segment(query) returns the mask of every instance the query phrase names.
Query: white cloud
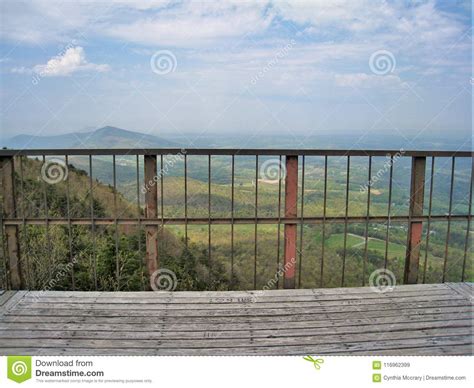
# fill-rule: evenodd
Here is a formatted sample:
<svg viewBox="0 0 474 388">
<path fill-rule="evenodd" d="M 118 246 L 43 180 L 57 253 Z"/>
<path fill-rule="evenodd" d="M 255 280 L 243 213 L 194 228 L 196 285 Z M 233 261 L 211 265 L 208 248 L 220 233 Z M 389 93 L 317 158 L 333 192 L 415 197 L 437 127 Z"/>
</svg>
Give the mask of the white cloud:
<svg viewBox="0 0 474 388">
<path fill-rule="evenodd" d="M 52 58 L 45 64 L 36 65 L 32 70 L 36 73 L 46 77 L 62 76 L 66 76 L 79 71 L 85 71 L 104 72 L 110 69 L 109 65 L 105 64 L 96 64 L 87 62 L 85 55 L 84 49 L 79 46 L 69 48 L 61 55 L 56 56 Z"/>
<path fill-rule="evenodd" d="M 266 10 L 264 3 L 233 3 L 229 2 L 217 3 L 208 3 L 183 3 L 178 7 L 162 10 L 158 13 L 126 22 L 111 24 L 104 30 L 108 35 L 136 43 L 155 46 L 156 45 L 178 47 L 193 48 L 197 46 L 208 45 L 215 43 L 223 39 L 242 37 L 248 34 L 254 34 L 262 32 L 268 28 L 273 19 L 273 13 Z"/>
<path fill-rule="evenodd" d="M 372 30 L 380 26 L 388 16 L 394 13 L 393 7 L 389 5 L 383 0 L 358 0 L 354 1 L 340 0 L 314 0 L 306 2 L 300 2 L 285 0 L 274 0 L 274 5 L 280 15 L 287 20 L 303 25 L 308 23 L 313 26 L 312 33 L 316 29 L 320 30 L 327 27 L 359 31 L 367 31 Z"/>
<path fill-rule="evenodd" d="M 408 36 L 412 44 L 441 42 L 450 41 L 462 33 L 463 27 L 459 19 L 455 16 L 442 11 L 437 7 L 435 0 L 424 0 L 410 4 L 406 4 L 402 2 L 388 2 L 384 0 L 359 0 L 355 1 L 341 0 L 313 0 L 309 2 L 298 2 L 286 0 L 273 0 L 274 6 L 278 15 L 287 20 L 302 26 L 309 25 L 305 31 L 313 34 L 318 32 L 326 35 L 328 31 L 335 32 L 350 33 L 352 37 L 376 33 L 387 38 L 391 35 L 390 41 L 400 43 L 401 38 L 404 43 Z"/>
<path fill-rule="evenodd" d="M 67 42 L 73 38 L 80 39 L 93 36 L 110 36 L 126 42 L 131 42 L 153 47 L 158 45 L 171 47 L 196 48 L 203 45 L 210 46 L 220 44 L 227 38 L 229 49 L 241 37 L 259 38 L 264 33 L 272 34 L 283 26 L 282 20 L 291 23 L 296 35 L 317 37 L 318 41 L 335 42 L 345 41 L 349 43 L 378 40 L 390 46 L 406 46 L 414 52 L 427 47 L 438 52 L 447 45 L 452 45 L 465 28 L 462 18 L 458 15 L 441 10 L 434 0 L 422 0 L 414 2 L 375 0 L 316 0 L 306 1 L 270 0 L 247 2 L 232 0 L 221 2 L 203 2 L 160 0 L 156 1 L 136 0 L 112 0 L 105 2 L 97 2 L 86 0 L 73 1 L 43 0 L 31 0 L 26 2 L 6 1 L 2 9 L 2 38 L 14 42 L 32 43 Z"/>
<path fill-rule="evenodd" d="M 132 126 L 155 126 L 156 115 L 148 102 L 165 111 L 180 129 L 206 128 L 212 119 L 213 128 L 241 128 L 268 124 L 269 115 L 262 102 L 271 107 L 270 111 L 285 118 L 291 127 L 304 128 L 325 117 L 337 107 L 336 127 L 367 126 L 367 115 L 354 88 L 360 88 L 382 108 L 391 108 L 390 96 L 399 96 L 401 89 L 415 84 L 427 101 L 424 105 L 412 93 L 402 102 L 409 113 L 394 118 L 394 122 L 410 116 L 404 123 L 411 127 L 429 120 L 428 113 L 436 110 L 458 85 L 449 76 L 468 79 L 471 72 L 470 44 L 470 14 L 443 0 L 365 0 L 255 1 L 193 2 L 186 0 L 155 1 L 151 0 L 66 1 L 48 0 L 2 0 L 1 9 L 3 15 L 0 38 L 7 48 L 15 46 L 8 68 L 19 75 L 40 72 L 45 76 L 65 76 L 83 71 L 105 71 L 109 66 L 87 62 L 83 48 L 75 47 L 47 61 L 42 50 L 51 50 L 77 39 L 73 46 L 96 47 L 116 69 L 88 90 L 101 104 L 90 105 L 89 99 L 77 102 L 95 113 L 85 118 L 75 104 L 69 115 L 73 124 L 95 125 L 93 121 L 107 119 L 105 106 Z M 176 55 L 179 64 L 176 72 L 161 78 L 151 71 L 149 63 L 151 55 L 164 47 Z M 396 71 L 379 77 L 370 71 L 369 58 L 377 50 L 389 50 L 396 58 Z M 470 99 L 464 99 L 453 116 L 452 127 L 470 111 Z M 60 90 L 44 88 L 53 101 L 62 102 L 62 92 L 73 85 L 64 82 Z M 297 42 L 288 54 L 270 66 L 278 52 L 292 39 Z M 130 84 L 141 91 L 126 101 L 127 109 L 116 109 L 130 89 Z M 11 109 L 12 117 L 17 116 L 19 124 L 27 119 L 34 122 L 29 113 Z M 222 121 L 215 121 L 215 112 L 222 112 Z M 264 70 L 264 75 L 253 85 L 252 80 Z M 17 92 L 7 84 L 5 89 L 13 95 Z M 129 111 L 140 112 L 130 119 Z M 26 99 L 18 99 L 26 106 Z M 101 62 L 94 57 L 88 60 Z"/>
</svg>

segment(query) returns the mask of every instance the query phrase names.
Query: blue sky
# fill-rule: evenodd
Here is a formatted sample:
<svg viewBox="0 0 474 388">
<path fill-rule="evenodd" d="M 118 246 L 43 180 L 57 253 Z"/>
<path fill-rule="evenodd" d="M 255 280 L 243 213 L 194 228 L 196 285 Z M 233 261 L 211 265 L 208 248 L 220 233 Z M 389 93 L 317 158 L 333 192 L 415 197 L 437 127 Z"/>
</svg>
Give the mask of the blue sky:
<svg viewBox="0 0 474 388">
<path fill-rule="evenodd" d="M 19 133 L 50 134 L 89 130 L 108 125 L 155 134 L 185 134 L 196 138 L 209 133 L 283 134 L 297 136 L 322 133 L 359 133 L 365 137 L 387 133 L 411 140 L 421 137 L 446 135 L 468 139 L 471 135 L 472 86 L 471 69 L 472 22 L 470 1 L 445 1 L 317 0 L 305 2 L 263 1 L 194 2 L 178 1 L 71 1 L 37 0 L 21 1 L 1 0 L 1 126 L 3 139 Z"/>
</svg>

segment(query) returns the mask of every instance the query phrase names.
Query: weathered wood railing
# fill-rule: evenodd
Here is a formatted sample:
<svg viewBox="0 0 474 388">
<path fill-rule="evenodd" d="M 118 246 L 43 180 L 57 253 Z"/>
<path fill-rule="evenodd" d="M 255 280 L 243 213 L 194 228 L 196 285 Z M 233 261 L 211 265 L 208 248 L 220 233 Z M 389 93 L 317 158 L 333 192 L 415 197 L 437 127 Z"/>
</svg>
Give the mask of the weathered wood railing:
<svg viewBox="0 0 474 388">
<path fill-rule="evenodd" d="M 9 288 L 16 289 L 24 287 L 21 268 L 22 262 L 18 239 L 18 227 L 22 225 L 73 225 L 138 225 L 144 227 L 146 236 L 146 268 L 151 275 L 159 266 L 158 231 L 162 225 L 184 225 L 187 243 L 187 226 L 194 224 L 209 225 L 209 260 L 211 255 L 211 224 L 231 224 L 231 257 L 233 270 L 234 248 L 234 224 L 255 224 L 255 249 L 254 288 L 257 288 L 256 274 L 257 246 L 257 228 L 259 224 L 284 225 L 284 288 L 294 288 L 298 285 L 295 280 L 297 268 L 301 272 L 301 266 L 292 265 L 298 258 L 298 226 L 305 224 L 321 224 L 323 236 L 321 267 L 321 287 L 324 268 L 324 236 L 326 224 L 343 223 L 345 227 L 342 282 L 343 287 L 347 229 L 348 223 L 366 223 L 364 270 L 366 265 L 368 244 L 368 223 L 387 223 L 387 238 L 386 243 L 388 248 L 388 230 L 390 222 L 404 222 L 408 224 L 407 243 L 404 277 L 404 282 L 410 284 L 419 282 L 420 252 L 424 223 L 428 223 L 427 244 L 430 236 L 430 224 L 435 221 L 444 221 L 448 223 L 443 279 L 445 278 L 449 239 L 449 229 L 452 221 L 467 221 L 463 263 L 462 280 L 464 280 L 466 263 L 470 253 L 470 233 L 472 214 L 472 152 L 428 151 L 370 150 L 302 150 L 238 149 L 50 149 L 45 150 L 0 150 L 2 210 L 1 226 L 4 238 L 3 256 L 6 262 Z M 145 217 L 131 218 L 114 217 L 110 218 L 96 218 L 92 212 L 90 218 L 72 218 L 70 214 L 63 218 L 51 217 L 33 218 L 19 217 L 15 204 L 17 194 L 15 186 L 15 157 L 42 157 L 44 162 L 46 156 L 63 156 L 66 162 L 70 156 L 89 156 L 91 185 L 92 189 L 92 155 L 113 155 L 113 183 L 116 190 L 116 170 L 115 155 L 137 156 L 137 185 L 139 178 L 139 158 L 143 157 L 144 173 Z M 350 162 L 353 157 L 368 157 L 369 183 L 372 177 L 372 157 L 386 157 L 390 159 L 388 213 L 383 216 L 370 215 L 371 185 L 367 184 L 367 212 L 364 217 L 348 215 Z M 282 179 L 284 184 L 284 215 L 280 215 L 280 202 L 277 217 L 260 217 L 258 211 L 258 199 L 259 181 L 258 169 L 260 156 L 275 157 L 280 161 L 279 182 L 279 202 L 281 201 Z M 163 170 L 163 158 L 167 155 L 182 155 L 184 162 L 184 218 L 166 218 L 163 213 L 163 173 L 158 168 L 158 159 Z M 187 157 L 193 155 L 208 156 L 209 192 L 208 217 L 188 217 L 187 170 Z M 234 214 L 235 160 L 237 156 L 256 157 L 255 190 L 255 217 L 239 217 Z M 212 156 L 231 156 L 231 217 L 211 217 L 211 176 Z M 305 157 L 319 156 L 324 158 L 323 215 L 316 217 L 304 215 Z M 327 199 L 328 161 L 330 157 L 347 158 L 347 180 L 345 200 L 345 215 L 336 217 L 327 215 Z M 393 157 L 412 158 L 409 211 L 407 215 L 391 215 Z M 436 158 L 451 158 L 451 183 L 449 201 L 449 212 L 445 214 L 432 214 L 432 188 L 433 172 Z M 469 209 L 466 214 L 452 214 L 454 168 L 457 158 L 471 158 Z M 424 214 L 425 182 L 427 158 L 431 159 L 431 171 L 428 215 Z M 161 179 L 161 212 L 159 202 L 158 183 Z M 301 187 L 301 201 L 298 200 L 298 187 Z M 300 185 L 298 181 L 299 171 L 302 171 Z M 277 267 L 279 264 L 279 249 L 277 249 Z M 140 207 L 140 197 L 137 192 L 138 207 Z M 297 209 L 300 203 L 301 207 L 299 217 Z M 302 244 L 302 227 L 299 243 Z"/>
</svg>

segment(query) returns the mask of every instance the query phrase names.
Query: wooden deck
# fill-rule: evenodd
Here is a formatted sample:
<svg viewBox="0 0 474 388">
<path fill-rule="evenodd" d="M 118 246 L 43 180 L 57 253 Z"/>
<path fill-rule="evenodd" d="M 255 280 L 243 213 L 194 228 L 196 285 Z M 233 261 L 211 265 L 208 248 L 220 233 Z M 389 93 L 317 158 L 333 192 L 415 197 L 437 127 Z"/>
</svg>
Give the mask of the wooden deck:
<svg viewBox="0 0 474 388">
<path fill-rule="evenodd" d="M 398 286 L 392 292 L 378 293 L 368 288 L 354 288 L 268 291 L 259 292 L 64 292 L 0 291 L 0 355 L 15 354 L 46 355 L 291 355 L 318 354 L 353 355 L 472 355 L 473 349 L 472 283 L 447 283 L 443 284 Z"/>
</svg>

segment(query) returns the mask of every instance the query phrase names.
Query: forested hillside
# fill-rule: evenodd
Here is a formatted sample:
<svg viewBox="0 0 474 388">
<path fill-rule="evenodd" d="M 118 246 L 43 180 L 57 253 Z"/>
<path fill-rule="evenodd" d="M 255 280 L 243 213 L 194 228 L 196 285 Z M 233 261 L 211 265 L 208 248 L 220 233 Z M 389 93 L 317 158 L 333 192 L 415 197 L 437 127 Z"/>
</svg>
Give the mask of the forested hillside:
<svg viewBox="0 0 474 388">
<path fill-rule="evenodd" d="M 51 224 L 47 227 L 35 225 L 20 226 L 20 235 L 23 276 L 29 288 L 36 289 L 71 289 L 73 284 L 77 290 L 119 290 L 141 290 L 150 288 L 148 276 L 144 264 L 144 232 L 135 226 L 95 225 L 94 227 L 79 225 L 68 226 Z M 112 186 L 93 180 L 93 196 L 90 189 L 90 179 L 86 172 L 75 168 L 71 163 L 68 167 L 68 176 L 64 181 L 54 184 L 45 183 L 41 177 L 42 161 L 24 158 L 21 163 L 19 157 L 16 161 L 16 179 L 18 215 L 23 218 L 50 217 L 89 218 L 93 212 L 94 218 L 113 217 L 117 208 L 119 218 L 128 218 L 137 217 L 139 209 L 124 198 L 120 192 L 115 193 Z M 159 236 L 161 266 L 172 270 L 178 276 L 177 290 L 227 289 L 229 280 L 223 266 L 216 262 L 210 269 L 206 254 L 198 245 L 190 243 L 187 250 L 183 241 L 167 230 L 161 230 Z"/>
<path fill-rule="evenodd" d="M 143 228 L 133 225 L 111 225 L 29 225 L 20 227 L 23 275 L 29 287 L 37 289 L 72 289 L 87 290 L 135 290 L 149 289 L 149 280 L 144 265 L 145 241 Z M 272 281 L 283 263 L 283 228 L 276 225 L 234 225 L 233 254 L 232 256 L 231 225 L 188 225 L 188 249 L 184 241 L 185 226 L 170 225 L 160 229 L 159 242 L 160 266 L 176 273 L 178 290 L 253 289 L 255 270 L 257 287 L 274 286 Z M 67 169 L 67 179 L 50 185 L 41 178 L 42 160 L 27 158 L 15 160 L 18 217 L 23 218 L 63 217 L 80 218 L 136 218 L 143 215 L 143 199 L 133 174 L 137 167 L 130 158 L 117 166 L 118 174 L 125 169 L 124 181 L 117 180 L 117 192 L 111 183 L 110 174 L 95 157 L 92 181 L 87 170 L 79 169 L 72 158 Z M 345 257 L 344 286 L 368 284 L 369 273 L 385 265 L 395 274 L 398 283 L 402 282 L 405 256 L 407 227 L 406 222 L 392 222 L 387 230 L 387 224 L 368 224 L 367 269 L 363 274 L 366 227 L 364 223 L 348 223 L 346 235 L 344 224 L 327 224 L 325 230 L 323 287 L 336 287 L 342 284 L 342 265 Z M 211 188 L 210 213 L 213 217 L 229 217 L 231 204 L 229 160 L 215 157 L 211 185 L 207 181 L 205 161 L 196 157 L 188 177 L 188 217 L 208 217 L 209 187 Z M 302 235 L 298 229 L 297 281 L 303 288 L 320 286 L 323 242 L 322 225 L 303 225 Z M 426 253 L 426 234 L 423 239 L 420 262 L 421 277 L 426 262 L 426 282 L 441 282 L 445 253 L 447 222 L 431 222 L 429 249 Z M 255 164 L 248 158 L 243 158 L 236 167 L 234 209 L 236 216 L 250 217 L 254 216 Z M 163 176 L 163 200 L 159 186 L 159 212 L 162 204 L 165 217 L 182 217 L 184 213 L 184 197 L 182 164 L 177 163 Z M 459 281 L 461 277 L 467 223 L 452 221 L 450 234 L 446 281 Z M 323 170 L 319 161 L 307 165 L 305 176 L 305 216 L 322 214 Z M 344 211 L 346 177 L 338 160 L 329 171 L 327 216 L 342 216 Z M 278 211 L 278 183 L 261 179 L 258 188 L 258 216 L 276 217 Z M 366 174 L 362 163 L 351 171 L 349 214 L 363 216 L 366 210 L 366 193 L 360 188 Z M 392 214 L 406 214 L 408 189 L 404 165 L 399 165 L 400 177 L 392 196 Z M 386 214 L 388 204 L 386 176 L 372 187 L 371 214 Z M 442 214 L 446 206 L 448 173 L 443 169 L 437 177 L 433 202 L 434 213 Z M 469 176 L 463 168 L 455 181 L 462 190 L 455 190 L 455 212 L 465 212 L 467 207 L 465 193 Z M 472 279 L 472 256 L 468 251 L 465 279 Z M 141 161 L 137 169 L 144 170 Z M 232 261 L 234 276 L 231 283 Z M 209 252 L 209 229 L 211 244 Z M 144 181 L 140 172 L 139 181 Z"/>
</svg>

